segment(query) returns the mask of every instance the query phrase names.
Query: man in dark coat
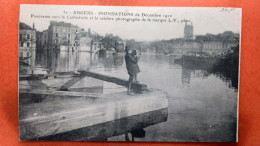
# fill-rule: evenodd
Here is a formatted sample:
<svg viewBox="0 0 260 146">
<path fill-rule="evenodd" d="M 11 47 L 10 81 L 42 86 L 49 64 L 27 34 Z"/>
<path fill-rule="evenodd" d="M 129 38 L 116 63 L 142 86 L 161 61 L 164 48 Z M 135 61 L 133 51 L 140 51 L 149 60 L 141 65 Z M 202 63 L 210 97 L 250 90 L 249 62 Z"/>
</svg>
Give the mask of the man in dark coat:
<svg viewBox="0 0 260 146">
<path fill-rule="evenodd" d="M 136 56 L 135 57 L 134 52 L 135 51 L 131 50 L 128 49 L 125 56 L 126 66 L 129 76 L 129 83 L 127 93 L 130 94 L 131 90 L 131 86 L 134 80 L 135 78 L 136 80 L 137 74 L 138 72 L 139 74 L 140 70 L 137 64 L 138 60 Z"/>
</svg>

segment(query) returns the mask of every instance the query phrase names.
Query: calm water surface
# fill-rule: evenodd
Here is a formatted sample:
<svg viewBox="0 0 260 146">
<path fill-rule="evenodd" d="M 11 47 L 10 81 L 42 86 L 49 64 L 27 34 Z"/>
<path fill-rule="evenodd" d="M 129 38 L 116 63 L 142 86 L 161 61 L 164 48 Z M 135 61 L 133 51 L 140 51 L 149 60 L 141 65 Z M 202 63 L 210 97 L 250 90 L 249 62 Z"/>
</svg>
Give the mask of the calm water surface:
<svg viewBox="0 0 260 146">
<path fill-rule="evenodd" d="M 174 59 L 179 58 L 179 56 L 173 56 L 155 55 L 143 54 L 139 56 L 139 66 L 141 71 L 138 75 L 138 80 L 142 83 L 146 84 L 149 88 L 159 89 L 167 92 L 169 97 L 168 121 L 145 128 L 146 134 L 144 138 L 137 138 L 136 141 L 230 141 L 235 139 L 237 112 L 237 90 L 230 85 L 230 80 L 224 78 L 219 75 L 209 73 L 205 70 L 200 69 L 193 66 L 192 68 L 184 67 L 179 63 L 175 63 Z M 79 69 L 89 69 L 92 71 L 121 78 L 128 79 L 128 75 L 125 65 L 124 54 L 115 54 L 93 55 L 86 52 L 52 52 L 44 51 L 42 52 L 34 52 L 35 58 L 31 58 L 30 62 L 31 66 L 27 70 L 20 66 L 20 74 L 29 74 L 33 72 L 35 74 L 44 74 L 58 72 L 75 71 Z M 126 91 L 126 88 L 110 83 L 102 82 L 102 94 L 114 92 L 119 92 Z M 120 135 L 107 139 L 110 140 L 124 140 L 124 136 Z"/>
</svg>

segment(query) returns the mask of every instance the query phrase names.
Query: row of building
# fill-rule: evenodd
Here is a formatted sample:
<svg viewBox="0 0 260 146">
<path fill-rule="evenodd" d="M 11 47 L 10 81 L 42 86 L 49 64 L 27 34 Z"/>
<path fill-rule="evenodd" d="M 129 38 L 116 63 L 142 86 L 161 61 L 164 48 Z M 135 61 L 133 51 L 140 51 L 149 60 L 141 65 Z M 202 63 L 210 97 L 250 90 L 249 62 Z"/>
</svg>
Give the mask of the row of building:
<svg viewBox="0 0 260 146">
<path fill-rule="evenodd" d="M 102 39 L 99 35 L 95 34 L 91 34 L 91 30 L 85 31 L 84 29 L 70 23 L 61 22 L 51 21 L 49 26 L 48 29 L 44 30 L 41 32 L 37 32 L 39 37 L 37 39 L 37 48 L 44 49 L 48 49 L 52 48 L 58 50 L 64 50 L 68 51 L 70 50 L 75 51 L 73 50 L 92 51 L 102 48 L 102 43 L 99 41 Z"/>
<path fill-rule="evenodd" d="M 49 25 L 48 29 L 42 31 L 42 32 L 38 31 L 37 32 L 33 23 L 33 28 L 24 23 L 20 22 L 19 33 L 20 34 L 19 41 L 19 48 L 23 50 L 26 49 L 50 49 L 72 51 L 78 51 L 76 50 L 83 51 L 95 52 L 97 51 L 107 49 L 111 49 L 109 48 L 104 48 L 103 42 L 102 41 L 104 37 L 94 32 L 92 33 L 90 29 L 89 28 L 87 32 L 84 29 L 70 23 L 62 22 L 50 21 L 50 25 Z M 124 49 L 124 42 L 120 41 L 116 41 L 114 50 L 120 50 Z"/>
<path fill-rule="evenodd" d="M 19 41 L 20 50 L 36 49 L 49 49 L 51 48 L 57 50 L 75 51 L 76 50 L 83 51 L 96 52 L 100 50 L 119 51 L 124 51 L 126 43 L 119 39 L 115 39 L 116 37 L 110 34 L 111 35 L 102 36 L 94 32 L 92 32 L 89 28 L 86 32 L 84 29 L 70 23 L 62 22 L 51 21 L 47 29 L 40 32 L 36 30 L 34 24 L 32 28 L 24 23 L 20 22 Z M 191 52 L 205 52 L 211 54 L 220 54 L 227 51 L 232 47 L 239 45 L 239 36 L 235 36 L 232 32 L 225 32 L 216 36 L 214 35 L 203 35 L 194 37 L 193 32 L 193 27 L 192 23 L 186 23 L 184 27 L 184 38 L 175 39 L 166 41 L 160 41 L 150 50 L 154 50 L 158 53 L 162 53 L 185 54 Z M 26 54 L 22 54 L 19 56 L 26 56 Z"/>
<path fill-rule="evenodd" d="M 157 54 L 159 53 L 169 54 L 167 53 L 176 54 L 186 54 L 195 52 L 202 52 L 214 55 L 219 55 L 224 53 L 230 51 L 232 47 L 236 47 L 239 43 L 239 34 L 234 33 L 231 31 L 226 31 L 222 33 L 214 35 L 213 34 L 199 35 L 194 36 L 193 33 L 193 26 L 192 22 L 188 22 L 190 23 L 185 23 L 184 30 L 184 37 L 165 41 L 157 42 L 153 50 L 155 50 Z"/>
<path fill-rule="evenodd" d="M 233 41 L 224 41 L 218 40 L 206 41 L 200 42 L 192 40 L 185 40 L 181 41 L 177 41 L 173 42 L 162 43 L 160 47 L 159 46 L 155 47 L 155 50 L 157 54 L 163 53 L 166 54 L 170 53 L 171 54 L 185 54 L 197 52 L 204 52 L 213 55 L 219 55 L 228 52 L 232 47 L 236 47 L 239 43 L 239 42 L 235 40 Z"/>
</svg>

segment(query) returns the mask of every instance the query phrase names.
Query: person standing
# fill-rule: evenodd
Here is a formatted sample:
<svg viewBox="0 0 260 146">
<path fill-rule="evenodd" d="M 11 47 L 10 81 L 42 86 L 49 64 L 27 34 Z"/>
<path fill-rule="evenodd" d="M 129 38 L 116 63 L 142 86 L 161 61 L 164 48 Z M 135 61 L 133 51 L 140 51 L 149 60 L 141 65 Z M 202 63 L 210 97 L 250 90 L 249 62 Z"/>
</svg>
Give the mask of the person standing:
<svg viewBox="0 0 260 146">
<path fill-rule="evenodd" d="M 137 65 L 138 60 L 136 56 L 134 54 L 135 52 L 133 50 L 129 49 L 125 50 L 127 51 L 125 56 L 126 66 L 129 76 L 128 88 L 127 89 L 127 94 L 130 94 L 131 92 L 131 87 L 134 80 L 135 78 L 136 80 L 137 73 L 141 72 L 140 71 L 138 64 Z"/>
<path fill-rule="evenodd" d="M 133 54 L 135 59 L 136 59 L 136 63 L 138 67 L 138 61 L 137 52 L 136 50 L 133 50 Z M 134 83 L 139 83 L 137 79 L 137 73 L 134 77 Z M 139 69 L 139 73 L 140 71 L 139 66 L 138 68 Z"/>
</svg>

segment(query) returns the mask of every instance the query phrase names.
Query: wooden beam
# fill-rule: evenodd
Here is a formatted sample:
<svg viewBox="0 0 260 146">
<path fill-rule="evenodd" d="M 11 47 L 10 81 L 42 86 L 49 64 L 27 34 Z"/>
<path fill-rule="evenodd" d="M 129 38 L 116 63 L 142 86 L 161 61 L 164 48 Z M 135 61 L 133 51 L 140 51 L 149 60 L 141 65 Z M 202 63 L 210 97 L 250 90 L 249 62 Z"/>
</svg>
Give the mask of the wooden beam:
<svg viewBox="0 0 260 146">
<path fill-rule="evenodd" d="M 44 95 L 50 95 L 67 96 L 71 96 L 88 97 L 101 98 L 105 98 L 105 95 L 103 94 L 95 93 L 81 92 L 65 91 L 60 91 L 46 90 L 26 89 L 20 89 L 19 92 L 19 94 L 27 94 Z"/>
<path fill-rule="evenodd" d="M 97 98 L 82 96 L 55 95 L 44 95 L 25 93 L 19 93 L 19 130 L 21 140 L 27 140 L 54 135 L 74 130 L 96 125 L 104 123 L 111 121 L 129 117 L 161 109 L 168 108 L 168 100 L 167 95 L 165 92 L 158 90 L 144 91 L 143 94 L 127 95 L 126 92 L 107 94 L 105 98 Z M 91 135 L 90 133 L 87 139 L 91 139 Z M 30 99 L 34 99 L 38 97 L 38 100 L 28 100 Z M 60 91 L 54 91 L 57 92 L 62 92 Z M 155 120 L 152 119 L 151 122 Z M 146 118 L 143 120 L 147 120 Z"/>
<path fill-rule="evenodd" d="M 78 71 L 79 73 L 80 71 L 81 75 L 84 75 L 94 78 L 108 82 L 110 82 L 123 86 L 128 87 L 129 82 L 128 81 L 128 80 L 118 78 L 105 75 L 99 74 L 100 73 L 96 73 L 89 71 L 80 70 Z M 132 89 L 136 92 L 146 91 L 147 89 L 147 85 L 143 84 L 135 83 L 132 84 Z"/>
<path fill-rule="evenodd" d="M 67 77 L 65 78 L 72 77 L 77 77 L 81 76 L 81 75 L 77 73 L 70 71 L 72 72 L 57 72 L 49 74 L 37 74 L 21 75 L 19 76 L 19 80 L 36 80 L 52 78 L 63 78 Z"/>
<path fill-rule="evenodd" d="M 42 80 L 28 80 L 28 83 L 32 89 L 43 89 L 45 90 L 49 87 L 47 85 L 42 82 Z"/>
<path fill-rule="evenodd" d="M 85 77 L 86 76 L 80 76 L 78 77 L 74 77 L 70 80 L 61 86 L 56 89 L 56 90 L 63 91 L 68 91 L 68 88 L 72 86 L 79 81 Z"/>
<path fill-rule="evenodd" d="M 39 140 L 43 141 L 47 140 L 56 141 L 107 141 L 108 138 L 132 132 L 133 131 L 140 130 L 145 128 L 151 125 L 153 125 L 161 123 L 167 121 L 168 115 L 168 108 L 152 111 L 145 113 L 127 117 L 125 118 L 115 120 L 106 122 L 99 124 L 82 128 L 73 130 L 71 131 L 57 134 L 44 137 L 39 137 L 36 139 L 31 139 L 34 140 Z"/>
<path fill-rule="evenodd" d="M 65 85 L 61 88 L 58 89 L 61 90 L 67 90 L 67 88 L 71 86 L 81 79 L 81 78 L 86 76 L 94 78 L 108 82 L 110 82 L 126 87 L 128 87 L 128 83 L 129 84 L 128 80 L 122 79 L 116 77 L 112 77 L 107 75 L 103 75 L 98 73 L 93 72 L 84 70 L 80 70 L 77 72 L 56 72 L 52 74 L 46 75 L 41 74 L 37 75 L 33 75 L 27 76 L 19 77 L 20 80 L 34 80 L 52 77 L 54 78 L 63 77 L 68 77 L 77 78 L 71 80 Z M 147 85 L 143 84 L 135 83 L 132 84 L 132 89 L 136 92 L 146 91 L 147 89 Z"/>
</svg>

